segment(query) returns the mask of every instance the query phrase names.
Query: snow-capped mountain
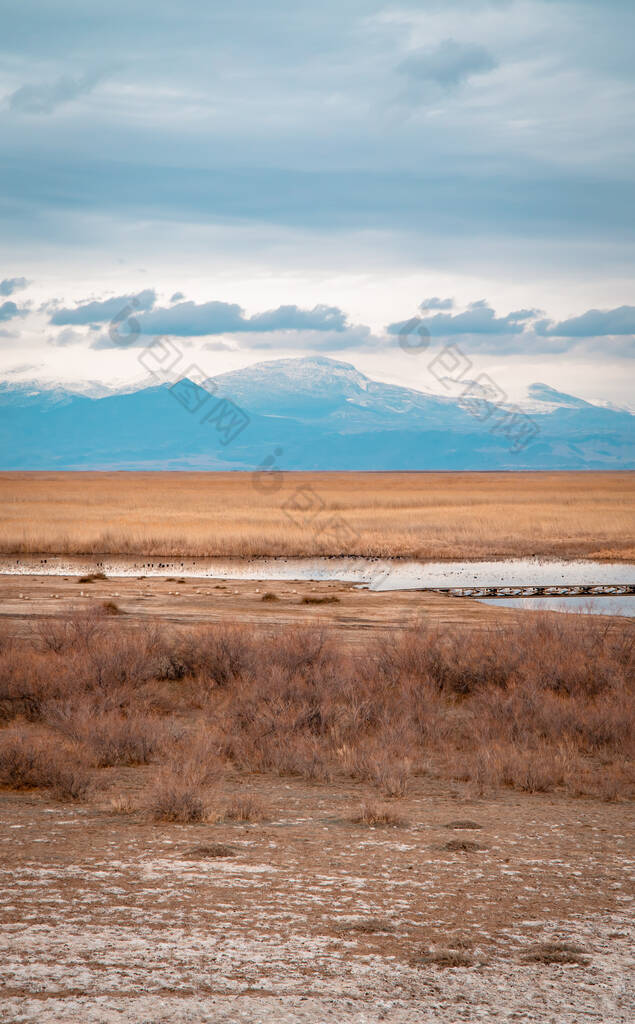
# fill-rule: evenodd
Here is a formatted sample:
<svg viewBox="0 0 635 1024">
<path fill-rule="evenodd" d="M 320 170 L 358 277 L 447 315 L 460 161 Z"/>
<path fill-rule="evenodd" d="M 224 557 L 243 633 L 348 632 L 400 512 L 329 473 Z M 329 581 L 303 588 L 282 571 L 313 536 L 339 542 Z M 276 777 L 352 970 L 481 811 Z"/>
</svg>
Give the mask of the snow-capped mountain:
<svg viewBox="0 0 635 1024">
<path fill-rule="evenodd" d="M 481 401 L 467 401 L 373 381 L 350 364 L 323 357 L 266 361 L 209 379 L 204 390 L 187 380 L 95 397 L 61 388 L 39 390 L 31 385 L 0 385 L 0 467 L 6 469 L 84 468 L 253 469 L 269 464 L 273 453 L 282 469 L 478 469 L 584 469 L 635 468 L 635 415 L 596 405 L 541 384 L 531 384 L 525 414 Z"/>
<path fill-rule="evenodd" d="M 260 362 L 245 369 L 218 375 L 209 382 L 215 394 L 229 398 L 248 409 L 263 415 L 282 415 L 299 416 L 304 421 L 328 421 L 349 431 L 356 426 L 367 426 L 372 422 L 386 426 L 395 425 L 395 417 L 408 416 L 418 423 L 425 416 L 428 425 L 437 420 L 441 410 L 447 412 L 449 399 L 429 393 L 373 381 L 357 370 L 353 365 L 326 357 L 318 356 Z"/>
</svg>

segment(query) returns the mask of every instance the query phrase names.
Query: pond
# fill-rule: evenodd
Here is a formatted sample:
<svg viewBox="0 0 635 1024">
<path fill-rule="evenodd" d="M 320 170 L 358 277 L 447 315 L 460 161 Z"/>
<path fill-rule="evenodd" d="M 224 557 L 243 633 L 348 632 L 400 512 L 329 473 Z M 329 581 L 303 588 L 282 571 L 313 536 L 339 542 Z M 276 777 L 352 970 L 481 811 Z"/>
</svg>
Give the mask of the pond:
<svg viewBox="0 0 635 1024">
<path fill-rule="evenodd" d="M 635 595 L 604 595 L 600 597 L 544 597 L 522 598 L 482 598 L 478 599 L 480 603 L 514 608 L 518 610 L 536 610 L 598 615 L 599 614 L 624 617 L 635 617 Z"/>
</svg>

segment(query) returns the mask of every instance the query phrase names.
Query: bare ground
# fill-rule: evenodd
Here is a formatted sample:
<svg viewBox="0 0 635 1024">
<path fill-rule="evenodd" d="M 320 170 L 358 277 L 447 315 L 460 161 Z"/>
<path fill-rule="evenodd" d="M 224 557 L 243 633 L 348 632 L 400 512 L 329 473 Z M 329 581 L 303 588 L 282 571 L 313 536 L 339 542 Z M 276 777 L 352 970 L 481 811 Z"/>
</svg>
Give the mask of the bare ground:
<svg viewBox="0 0 635 1024">
<path fill-rule="evenodd" d="M 360 803 L 360 786 L 312 786 L 296 780 L 254 779 L 249 785 L 269 806 L 269 821 L 263 824 L 168 826 L 114 815 L 97 806 L 80 809 L 46 802 L 38 797 L 2 794 L 1 1014 L 4 1021 L 114 1022 L 129 1021 L 361 1022 L 552 1021 L 627 1022 L 635 1009 L 628 986 L 632 911 L 629 884 L 629 816 L 625 806 L 552 797 L 500 795 L 494 800 L 470 799 L 461 791 L 427 779 L 398 808 L 410 824 L 401 828 L 367 828 L 350 824 L 351 813 Z M 545 942 L 575 950 L 559 964 L 536 958 Z M 452 852 L 444 848 L 450 838 L 478 837 L 478 850 Z M 233 848 L 230 857 L 205 857 L 196 848 L 220 842 Z M 466 819 L 482 826 L 480 830 L 448 828 L 449 823 Z M 237 775 L 232 785 L 239 792 L 246 782 Z"/>
<path fill-rule="evenodd" d="M 236 623 L 263 628 L 307 623 L 327 626 L 352 645 L 364 645 L 371 632 L 375 634 L 406 626 L 422 618 L 442 627 L 491 628 L 500 623 L 524 620 L 531 612 L 481 604 L 475 600 L 414 591 L 373 592 L 355 589 L 353 584 L 335 582 L 239 581 L 234 580 L 142 578 L 119 577 L 83 584 L 73 577 L 31 576 L 0 576 L 0 619 L 8 620 L 17 633 L 28 633 L 34 617 L 64 615 L 72 610 L 83 609 L 111 601 L 119 608 L 123 620 L 132 623 L 147 620 L 186 625 L 202 623 Z M 634 628 L 632 619 L 611 619 L 617 629 L 630 631 Z M 306 598 L 330 598 L 322 603 L 305 603 Z M 278 600 L 263 600 L 264 595 L 273 593 Z"/>
</svg>

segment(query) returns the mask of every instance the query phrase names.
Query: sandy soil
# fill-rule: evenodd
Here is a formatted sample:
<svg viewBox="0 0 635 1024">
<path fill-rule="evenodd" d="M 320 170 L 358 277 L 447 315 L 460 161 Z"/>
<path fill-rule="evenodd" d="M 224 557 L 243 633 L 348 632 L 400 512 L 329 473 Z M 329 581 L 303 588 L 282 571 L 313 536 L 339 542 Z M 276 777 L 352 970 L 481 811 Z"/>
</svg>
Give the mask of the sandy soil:
<svg viewBox="0 0 635 1024">
<path fill-rule="evenodd" d="M 111 814 L 97 806 L 78 808 L 52 804 L 38 797 L 0 794 L 2 898 L 0 913 L 1 972 L 0 1015 L 6 1022 L 251 1022 L 433 1022 L 482 1021 L 625 1022 L 633 1019 L 633 994 L 629 987 L 631 920 L 629 819 L 626 807 L 552 797 L 501 795 L 495 801 L 472 799 L 431 779 L 421 779 L 413 795 L 398 803 L 408 826 L 370 828 L 349 823 L 362 795 L 361 786 L 311 786 L 301 782 L 255 778 L 248 787 L 268 803 L 268 821 L 263 824 L 168 826 Z M 575 943 L 572 962 L 552 964 L 530 960 L 537 942 Z M 208 858 L 195 848 L 221 841 L 233 848 L 229 857 Z M 478 845 L 470 851 L 450 851 L 445 844 L 458 838 Z M 475 829 L 448 828 L 449 823 L 467 819 L 483 827 Z M 465 957 L 464 966 L 442 966 L 448 953 Z M 232 785 L 239 791 L 248 783 L 236 776 Z"/>
<path fill-rule="evenodd" d="M 411 591 L 378 593 L 355 589 L 353 585 L 331 582 L 320 583 L 228 581 L 189 579 L 181 581 L 160 578 L 134 579 L 122 577 L 82 585 L 74 577 L 0 576 L 0 618 L 10 621 L 16 633 L 29 633 L 33 618 L 61 614 L 111 601 L 121 610 L 121 624 L 158 620 L 185 626 L 214 622 L 227 622 L 272 629 L 287 624 L 320 624 L 332 629 L 351 644 L 365 644 L 370 632 L 390 631 L 423 620 L 444 627 L 458 626 L 473 629 L 496 628 L 497 624 L 525 618 L 530 612 L 483 604 L 475 600 Z M 634 620 L 607 617 L 620 630 L 635 630 Z M 332 603 L 303 605 L 304 597 L 338 599 Z M 274 592 L 279 600 L 263 601 L 263 594 Z"/>
</svg>

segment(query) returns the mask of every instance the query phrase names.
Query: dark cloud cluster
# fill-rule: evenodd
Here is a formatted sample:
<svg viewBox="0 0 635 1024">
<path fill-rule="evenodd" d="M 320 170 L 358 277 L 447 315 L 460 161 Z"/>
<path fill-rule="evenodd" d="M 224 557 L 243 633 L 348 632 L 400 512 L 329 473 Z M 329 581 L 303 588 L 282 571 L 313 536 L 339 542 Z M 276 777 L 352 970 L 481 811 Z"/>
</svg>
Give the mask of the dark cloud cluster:
<svg viewBox="0 0 635 1024">
<path fill-rule="evenodd" d="M 624 305 L 611 310 L 604 310 L 592 309 L 577 317 L 572 317 L 560 322 L 555 322 L 545 319 L 537 322 L 534 326 L 536 333 L 542 336 L 576 338 L 609 336 L 610 335 L 635 335 L 635 306 Z"/>
<path fill-rule="evenodd" d="M 151 309 L 156 301 L 156 292 L 152 289 L 147 289 L 138 293 L 113 297 L 103 300 L 94 300 L 81 303 L 74 308 L 61 308 L 56 310 L 50 318 L 50 323 L 54 325 L 85 325 L 103 323 L 119 318 L 129 316 L 136 312 L 140 312 Z"/>
<path fill-rule="evenodd" d="M 486 300 L 480 300 L 471 304 L 466 311 L 457 314 L 438 312 L 433 315 L 430 310 L 447 307 L 436 305 L 428 305 L 424 302 L 420 307 L 425 315 L 422 322 L 433 337 L 445 337 L 453 335 L 481 334 L 490 335 L 521 334 L 528 323 L 538 315 L 539 310 L 525 309 L 511 312 L 503 317 L 498 317 Z M 392 335 L 399 334 L 409 321 L 403 321 L 388 325 L 387 332 Z M 426 300 L 437 304 L 440 300 Z"/>
<path fill-rule="evenodd" d="M 306 310 L 293 304 L 285 305 L 248 316 L 240 305 L 216 300 L 200 303 L 175 300 L 183 297 L 179 291 L 172 296 L 173 306 L 155 308 L 156 294 L 151 288 L 139 293 L 83 302 L 72 308 L 55 308 L 50 317 L 50 324 L 66 328 L 50 340 L 53 345 L 62 346 L 81 342 L 87 336 L 71 329 L 76 326 L 95 327 L 109 322 L 113 329 L 101 333 L 91 341 L 91 347 L 96 349 L 115 348 L 124 345 L 142 345 L 148 335 L 167 335 L 186 338 L 249 334 L 251 347 L 289 347 L 288 334 L 296 338 L 300 334 L 314 346 L 319 337 L 319 348 L 344 347 L 346 342 L 357 345 L 371 334 L 367 327 L 350 325 L 344 312 L 338 307 L 320 304 Z M 223 342 L 209 343 L 216 348 L 228 348 Z"/>
<path fill-rule="evenodd" d="M 283 306 L 247 317 L 239 304 L 216 301 L 211 301 L 199 304 L 187 300 L 169 307 L 153 309 L 134 318 L 141 335 L 170 335 L 180 337 L 199 337 L 229 334 L 267 334 L 285 331 L 343 331 L 347 328 L 346 315 L 337 308 L 319 304 L 312 309 L 302 309 L 295 305 Z"/>
<path fill-rule="evenodd" d="M 15 302 L 11 301 L 6 301 L 0 305 L 0 322 L 5 322 L 17 317 L 24 317 L 26 314 L 26 310 L 19 308 Z"/>
<path fill-rule="evenodd" d="M 348 325 L 346 316 L 338 307 L 317 304 L 313 309 L 302 309 L 296 305 L 286 305 L 247 317 L 242 307 L 234 303 L 211 301 L 198 304 L 192 301 L 181 301 L 169 307 L 155 308 L 156 294 L 151 288 L 140 293 L 84 302 L 73 308 L 60 308 L 51 314 L 50 323 L 54 325 L 88 325 L 115 321 L 119 323 L 133 316 L 139 333 L 188 337 L 241 333 L 266 333 L 276 331 L 345 331 Z M 172 297 L 172 301 L 183 297 L 178 291 Z"/>
<path fill-rule="evenodd" d="M 421 49 L 409 55 L 399 66 L 399 71 L 408 78 L 411 84 L 424 85 L 432 84 L 444 90 L 454 90 L 474 75 L 486 73 L 498 67 L 498 62 L 484 46 L 457 42 L 449 37 L 434 47 Z"/>
<path fill-rule="evenodd" d="M 53 308 L 49 323 L 66 328 L 49 340 L 56 346 L 66 346 L 88 340 L 91 348 L 102 349 L 131 345 L 142 346 L 148 336 L 171 336 L 184 339 L 215 338 L 205 346 L 219 351 L 236 347 L 219 336 L 237 339 L 247 335 L 246 348 L 308 348 L 321 351 L 376 347 L 383 343 L 366 325 L 351 324 L 345 312 L 337 306 L 318 304 L 306 310 L 292 303 L 247 316 L 240 304 L 214 300 L 205 302 L 181 301 L 182 292 L 173 293 L 170 306 L 156 306 L 156 292 L 151 288 L 137 293 L 79 303 L 75 308 Z M 425 298 L 420 305 L 421 316 L 391 323 L 384 330 L 390 338 L 422 327 L 434 343 L 459 339 L 471 348 L 499 354 L 560 353 L 578 347 L 597 350 L 599 344 L 620 356 L 629 355 L 635 340 L 635 307 L 625 306 L 610 310 L 589 310 L 581 315 L 558 322 L 546 319 L 543 312 L 534 308 L 519 309 L 500 316 L 486 299 L 473 302 L 462 311 L 455 311 L 454 299 L 434 297 Z M 0 321 L 26 314 L 9 300 L 0 309 Z M 81 326 L 92 328 L 87 335 L 72 328 Z M 98 325 L 110 323 L 109 331 L 100 331 Z"/>
<path fill-rule="evenodd" d="M 10 109 L 17 112 L 35 115 L 48 115 L 53 113 L 58 107 L 92 91 L 103 76 L 101 72 L 89 72 L 77 78 L 64 75 L 51 82 L 36 84 L 26 84 L 20 87 L 7 97 L 7 102 Z"/>
<path fill-rule="evenodd" d="M 26 288 L 30 282 L 24 277 L 16 277 L 12 278 L 6 278 L 0 281 L 0 296 L 9 296 L 13 294 L 17 291 Z"/>
<path fill-rule="evenodd" d="M 452 309 L 454 305 L 454 300 L 451 298 L 442 299 L 438 297 L 431 297 L 424 300 L 419 307 L 421 311 L 436 310 L 443 310 Z"/>
<path fill-rule="evenodd" d="M 457 337 L 470 349 L 502 355 L 519 354 L 560 354 L 575 348 L 589 353 L 603 351 L 622 358 L 635 353 L 635 307 L 623 306 L 610 310 L 590 310 L 581 315 L 558 322 L 544 318 L 544 314 L 538 309 L 524 309 L 513 311 L 504 316 L 498 316 L 487 300 L 474 301 L 463 313 L 431 313 L 434 309 L 446 308 L 445 301 L 453 306 L 452 300 L 425 299 L 420 306 L 423 316 L 388 324 L 385 332 L 392 337 L 405 333 L 411 334 L 418 328 L 424 327 L 433 341 L 451 341 Z"/>
</svg>

